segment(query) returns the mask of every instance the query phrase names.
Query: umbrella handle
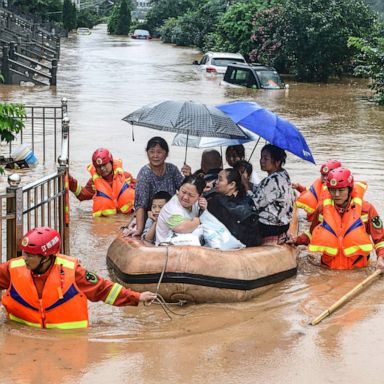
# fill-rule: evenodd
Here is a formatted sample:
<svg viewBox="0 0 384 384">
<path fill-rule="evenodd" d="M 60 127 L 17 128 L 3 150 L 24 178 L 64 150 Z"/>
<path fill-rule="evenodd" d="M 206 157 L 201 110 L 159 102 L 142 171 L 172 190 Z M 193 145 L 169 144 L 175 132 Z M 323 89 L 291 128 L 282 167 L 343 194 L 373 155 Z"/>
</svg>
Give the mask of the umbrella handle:
<svg viewBox="0 0 384 384">
<path fill-rule="evenodd" d="M 185 154 L 184 164 L 186 164 L 187 158 L 188 141 L 189 137 L 189 131 L 187 131 L 186 143 Z"/>
<path fill-rule="evenodd" d="M 248 162 L 250 162 L 250 158 L 251 159 L 256 148 L 261 138 L 260 135 L 256 143 L 255 144 L 255 145 L 252 151 L 250 156 L 249 157 Z"/>
</svg>

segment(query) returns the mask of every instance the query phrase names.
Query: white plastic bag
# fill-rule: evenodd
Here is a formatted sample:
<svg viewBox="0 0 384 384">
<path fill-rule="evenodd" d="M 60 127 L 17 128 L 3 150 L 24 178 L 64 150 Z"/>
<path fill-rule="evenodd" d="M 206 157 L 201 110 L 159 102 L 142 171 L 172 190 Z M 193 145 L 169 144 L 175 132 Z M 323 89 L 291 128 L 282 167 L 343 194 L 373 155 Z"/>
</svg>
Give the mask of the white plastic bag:
<svg viewBox="0 0 384 384">
<path fill-rule="evenodd" d="M 199 237 L 192 233 L 186 233 L 184 234 L 177 234 L 169 240 L 169 243 L 173 245 L 183 246 L 186 245 L 201 246 L 200 242 Z"/>
<path fill-rule="evenodd" d="M 181 245 L 186 245 L 201 246 L 201 241 L 203 238 L 203 230 L 201 225 L 200 225 L 191 233 L 173 233 L 167 241 L 169 244 L 178 245 L 183 246 Z"/>
<path fill-rule="evenodd" d="M 244 248 L 245 245 L 235 238 L 225 226 L 214 216 L 209 212 L 206 209 L 200 217 L 200 221 L 203 228 L 203 234 L 206 246 L 213 248 L 224 250 Z"/>
</svg>

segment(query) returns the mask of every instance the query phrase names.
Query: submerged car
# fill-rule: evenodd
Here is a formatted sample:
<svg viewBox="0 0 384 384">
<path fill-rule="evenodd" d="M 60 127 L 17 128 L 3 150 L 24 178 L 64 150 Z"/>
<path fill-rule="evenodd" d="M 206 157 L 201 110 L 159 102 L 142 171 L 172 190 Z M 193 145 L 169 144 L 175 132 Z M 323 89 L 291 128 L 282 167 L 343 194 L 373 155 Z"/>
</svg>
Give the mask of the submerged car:
<svg viewBox="0 0 384 384">
<path fill-rule="evenodd" d="M 250 65 L 246 64 L 230 64 L 227 68 L 222 84 L 223 85 L 238 87 L 244 87 L 256 89 L 283 89 L 287 87 L 280 77 L 275 68 L 266 66 L 259 64 L 254 64 Z"/>
<path fill-rule="evenodd" d="M 152 38 L 148 30 L 136 29 L 132 35 L 132 38 L 135 39 L 143 39 L 147 40 Z"/>
<path fill-rule="evenodd" d="M 91 33 L 90 29 L 85 27 L 79 27 L 78 29 L 77 27 L 76 33 L 79 35 L 90 35 Z"/>
<path fill-rule="evenodd" d="M 194 60 L 193 64 L 199 65 L 199 68 L 207 72 L 207 73 L 211 73 L 224 74 L 229 64 L 238 63 L 246 63 L 245 58 L 239 53 L 217 52 L 208 52 L 201 58 L 200 62 Z"/>
</svg>

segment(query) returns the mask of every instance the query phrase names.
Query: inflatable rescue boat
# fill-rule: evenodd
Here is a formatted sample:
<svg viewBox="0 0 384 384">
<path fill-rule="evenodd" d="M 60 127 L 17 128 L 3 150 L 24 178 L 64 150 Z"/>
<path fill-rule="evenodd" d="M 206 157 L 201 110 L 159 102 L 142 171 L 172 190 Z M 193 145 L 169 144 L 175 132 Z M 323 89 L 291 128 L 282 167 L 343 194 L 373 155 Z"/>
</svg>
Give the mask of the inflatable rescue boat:
<svg viewBox="0 0 384 384">
<path fill-rule="evenodd" d="M 107 254 L 107 263 L 109 271 L 113 280 L 136 291 L 144 291 L 149 290 L 155 292 L 159 285 L 158 291 L 166 301 L 175 301 L 182 300 L 196 303 L 219 302 L 237 302 L 249 300 L 266 290 L 272 284 L 277 283 L 296 274 L 297 270 L 297 248 L 286 245 L 271 245 L 246 248 L 237 250 L 223 251 L 202 246 L 155 246 L 147 244 L 140 240 L 132 238 L 128 238 L 118 235 L 109 248 Z"/>
</svg>

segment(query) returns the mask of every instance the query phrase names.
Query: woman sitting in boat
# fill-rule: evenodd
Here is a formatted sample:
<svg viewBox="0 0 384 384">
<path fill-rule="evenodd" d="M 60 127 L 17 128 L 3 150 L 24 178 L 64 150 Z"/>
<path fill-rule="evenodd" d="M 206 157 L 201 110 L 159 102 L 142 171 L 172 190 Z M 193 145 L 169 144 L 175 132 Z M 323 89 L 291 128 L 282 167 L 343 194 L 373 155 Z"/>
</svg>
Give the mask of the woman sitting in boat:
<svg viewBox="0 0 384 384">
<path fill-rule="evenodd" d="M 247 196 L 243 185 L 241 176 L 238 170 L 233 168 L 227 168 L 220 172 L 215 186 L 216 193 L 212 195 L 208 198 L 208 211 L 216 217 L 219 221 L 225 225 L 232 235 L 248 247 L 260 245 L 258 225 L 258 216 L 251 198 Z"/>
<path fill-rule="evenodd" d="M 169 202 L 163 206 L 157 220 L 156 235 L 156 244 L 167 243 L 178 234 L 194 233 L 198 239 L 200 234 L 199 227 L 200 223 L 199 214 L 200 209 L 205 210 L 207 206 L 207 202 L 205 198 L 201 197 L 206 184 L 204 178 L 199 175 L 196 176 L 192 175 L 186 177 L 182 183 L 177 194 L 173 196 Z"/>
<path fill-rule="evenodd" d="M 255 187 L 254 192 L 248 191 L 248 195 L 252 197 L 255 206 L 259 215 L 259 223 L 263 245 L 268 244 L 277 244 L 284 243 L 287 239 L 287 233 L 293 214 L 294 195 L 289 175 L 283 167 L 286 160 L 286 155 L 285 151 L 278 147 L 267 143 L 261 150 L 260 165 L 261 169 L 269 174 Z"/>
<path fill-rule="evenodd" d="M 183 180 L 181 173 L 177 167 L 173 164 L 165 162 L 169 152 L 169 148 L 167 143 L 162 137 L 153 137 L 147 142 L 146 151 L 149 163 L 140 169 L 136 182 L 136 191 L 134 204 L 136 219 L 136 226 L 127 229 L 123 233 L 129 236 L 141 236 L 143 232 L 146 219 L 146 213 L 150 208 L 150 203 L 154 195 L 160 191 L 166 191 L 173 197 Z"/>
</svg>

